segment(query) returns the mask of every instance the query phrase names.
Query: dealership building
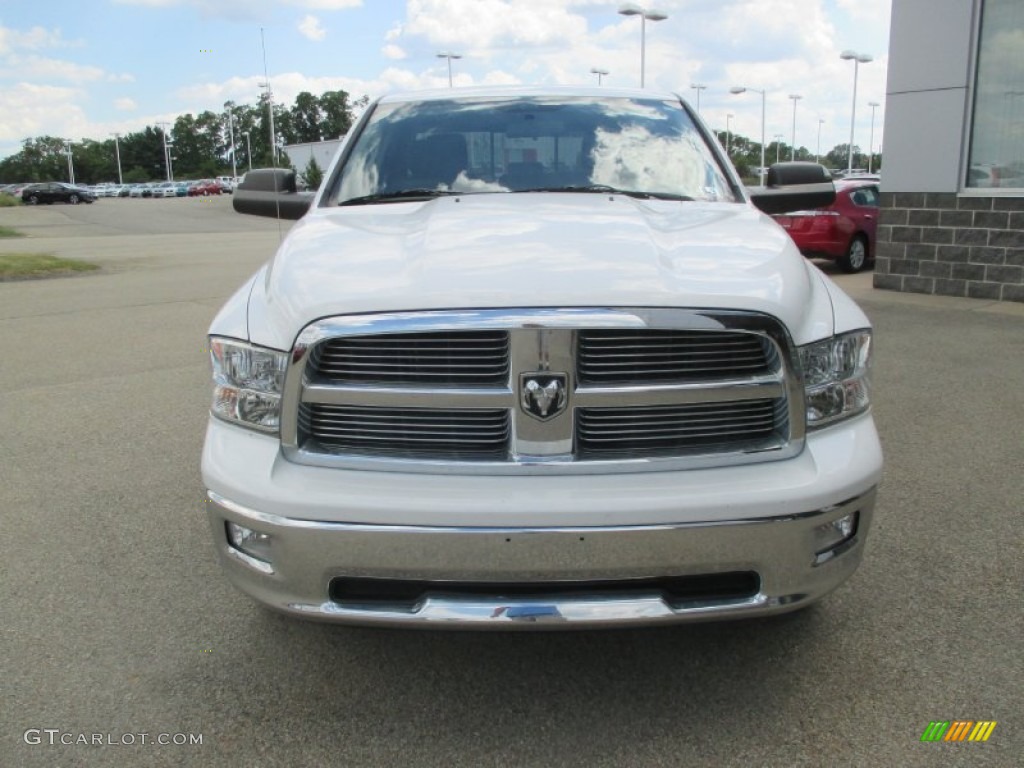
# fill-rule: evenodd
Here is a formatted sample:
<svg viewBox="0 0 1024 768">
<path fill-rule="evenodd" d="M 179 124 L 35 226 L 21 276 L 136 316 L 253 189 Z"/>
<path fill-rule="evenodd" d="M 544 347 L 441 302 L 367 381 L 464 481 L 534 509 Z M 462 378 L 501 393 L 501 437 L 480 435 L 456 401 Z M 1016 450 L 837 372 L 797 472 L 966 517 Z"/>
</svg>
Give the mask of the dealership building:
<svg viewBox="0 0 1024 768">
<path fill-rule="evenodd" d="M 1024 2 L 1020 0 L 893 0 L 885 121 L 885 160 L 874 286 L 881 289 L 1024 302 Z"/>
</svg>

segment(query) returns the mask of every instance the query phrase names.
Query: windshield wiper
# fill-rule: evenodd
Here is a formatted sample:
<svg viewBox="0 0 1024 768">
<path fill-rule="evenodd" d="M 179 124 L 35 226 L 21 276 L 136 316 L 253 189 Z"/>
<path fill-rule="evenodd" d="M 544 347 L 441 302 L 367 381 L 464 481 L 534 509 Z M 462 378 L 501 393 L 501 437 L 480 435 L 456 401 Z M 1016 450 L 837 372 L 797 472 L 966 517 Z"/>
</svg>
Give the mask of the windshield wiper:
<svg viewBox="0 0 1024 768">
<path fill-rule="evenodd" d="M 339 206 L 381 203 L 414 199 L 430 199 L 442 196 L 461 194 L 450 190 L 443 190 L 419 188 L 417 189 L 406 189 L 367 195 L 351 198 L 340 202 Z"/>
<path fill-rule="evenodd" d="M 517 193 L 526 192 L 556 192 L 587 193 L 620 194 L 638 199 L 654 199 L 678 201 L 694 201 L 693 197 L 668 193 L 621 189 L 606 185 L 598 184 L 590 185 L 570 185 L 554 187 L 542 187 L 512 190 Z"/>
</svg>

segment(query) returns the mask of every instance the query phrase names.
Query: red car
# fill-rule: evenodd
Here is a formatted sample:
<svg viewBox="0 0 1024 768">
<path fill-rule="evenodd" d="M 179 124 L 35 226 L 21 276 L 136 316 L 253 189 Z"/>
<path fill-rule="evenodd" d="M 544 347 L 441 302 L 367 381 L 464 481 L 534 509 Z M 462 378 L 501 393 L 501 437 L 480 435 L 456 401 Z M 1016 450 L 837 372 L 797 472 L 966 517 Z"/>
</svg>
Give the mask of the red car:
<svg viewBox="0 0 1024 768">
<path fill-rule="evenodd" d="M 215 180 L 202 180 L 191 185 L 188 190 L 188 196 L 196 196 L 221 195 L 221 186 Z"/>
<path fill-rule="evenodd" d="M 827 208 L 795 212 L 773 217 L 789 233 L 804 256 L 836 260 L 844 272 L 858 272 L 874 262 L 879 205 L 878 183 L 874 181 L 836 181 L 836 201 Z"/>
</svg>

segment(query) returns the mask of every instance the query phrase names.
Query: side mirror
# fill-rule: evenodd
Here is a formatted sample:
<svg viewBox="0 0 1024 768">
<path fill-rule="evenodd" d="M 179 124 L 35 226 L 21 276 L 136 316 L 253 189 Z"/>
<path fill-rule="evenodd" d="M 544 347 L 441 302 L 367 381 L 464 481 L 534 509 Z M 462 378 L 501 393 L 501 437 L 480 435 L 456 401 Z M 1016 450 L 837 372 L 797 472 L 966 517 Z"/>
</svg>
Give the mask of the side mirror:
<svg viewBox="0 0 1024 768">
<path fill-rule="evenodd" d="M 791 211 L 827 207 L 835 201 L 835 189 L 830 172 L 821 164 L 799 161 L 795 162 L 776 163 L 769 167 L 765 187 L 756 187 L 749 190 L 753 204 L 766 214 L 779 214 Z"/>
<path fill-rule="evenodd" d="M 233 196 L 233 206 L 235 211 L 240 213 L 292 220 L 300 219 L 308 210 L 316 193 L 297 192 L 296 173 L 290 170 L 269 168 L 252 170 L 246 173 L 243 181 L 235 190 Z"/>
</svg>

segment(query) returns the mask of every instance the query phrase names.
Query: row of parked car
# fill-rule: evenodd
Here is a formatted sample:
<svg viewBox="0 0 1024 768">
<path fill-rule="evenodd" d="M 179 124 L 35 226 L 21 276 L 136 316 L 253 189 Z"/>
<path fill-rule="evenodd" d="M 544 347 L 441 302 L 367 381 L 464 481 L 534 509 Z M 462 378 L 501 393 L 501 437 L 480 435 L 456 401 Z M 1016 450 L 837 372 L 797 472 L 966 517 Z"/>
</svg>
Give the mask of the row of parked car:
<svg viewBox="0 0 1024 768">
<path fill-rule="evenodd" d="M 230 177 L 219 177 L 214 179 L 163 181 L 140 184 L 100 184 L 92 188 L 97 197 L 135 197 L 148 198 L 199 196 L 206 196 L 233 193 L 237 180 Z"/>
<path fill-rule="evenodd" d="M 11 184 L 0 186 L 0 194 L 8 194 L 20 198 L 25 203 L 30 205 L 63 202 L 71 204 L 90 203 L 101 197 L 123 197 L 144 198 L 202 196 L 231 194 L 239 180 L 229 177 L 219 177 L 215 179 L 169 181 L 138 184 L 122 184 L 74 185 L 63 182 L 51 182 L 27 184 Z"/>
</svg>

